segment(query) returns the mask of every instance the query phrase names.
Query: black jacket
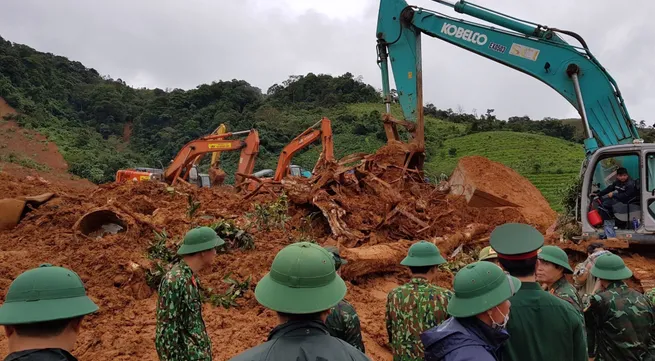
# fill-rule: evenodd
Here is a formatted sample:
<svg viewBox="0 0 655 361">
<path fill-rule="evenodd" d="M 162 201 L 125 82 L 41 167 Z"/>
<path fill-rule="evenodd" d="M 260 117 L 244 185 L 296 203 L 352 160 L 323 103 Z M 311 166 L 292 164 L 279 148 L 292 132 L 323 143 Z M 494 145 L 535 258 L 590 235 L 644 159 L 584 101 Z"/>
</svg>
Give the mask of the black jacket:
<svg viewBox="0 0 655 361">
<path fill-rule="evenodd" d="M 3 361 L 77 361 L 77 359 L 68 352 L 62 349 L 54 348 L 47 348 L 45 349 L 38 349 L 26 350 L 12 353 L 7 356 Z"/>
<path fill-rule="evenodd" d="M 452 317 L 440 325 L 422 333 L 421 337 L 425 350 L 424 360 L 429 361 L 496 361 L 501 360 L 500 347 L 508 340 L 509 336 L 505 330 L 495 330 L 475 317 L 461 318 Z"/>
<path fill-rule="evenodd" d="M 633 179 L 629 179 L 624 183 L 617 180 L 612 184 L 607 187 L 600 192 L 599 191 L 599 196 L 603 196 L 611 192 L 616 192 L 612 198 L 622 203 L 626 203 L 636 197 L 638 198 L 638 194 L 636 184 Z"/>
<path fill-rule="evenodd" d="M 326 361 L 338 361 L 346 360 L 357 361 L 370 361 L 367 356 L 346 342 L 330 335 L 324 323 L 319 321 L 290 321 L 274 328 L 269 335 L 268 341 L 245 351 L 229 360 L 232 361 L 315 361 L 319 360 Z"/>
</svg>

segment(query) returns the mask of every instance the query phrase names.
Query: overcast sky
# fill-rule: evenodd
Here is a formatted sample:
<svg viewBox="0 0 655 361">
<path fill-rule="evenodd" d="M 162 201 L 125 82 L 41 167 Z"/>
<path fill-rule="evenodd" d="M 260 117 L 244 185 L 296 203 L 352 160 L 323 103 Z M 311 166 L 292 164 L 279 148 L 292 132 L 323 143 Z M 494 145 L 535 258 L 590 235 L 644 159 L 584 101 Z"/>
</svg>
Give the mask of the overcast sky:
<svg viewBox="0 0 655 361">
<path fill-rule="evenodd" d="M 65 56 L 134 86 L 187 89 L 216 80 L 244 79 L 265 91 L 274 83 L 284 81 L 290 74 L 323 73 L 338 75 L 350 72 L 377 88 L 381 86 L 379 70 L 376 64 L 375 35 L 379 0 L 15 0 L 5 0 L 0 13 L 0 36 L 11 41 L 26 44 L 38 50 Z M 474 2 L 526 20 L 577 32 L 583 36 L 596 56 L 619 84 L 632 118 L 655 123 L 655 101 L 655 25 L 649 17 L 655 14 L 655 0 L 632 0 L 619 7 L 620 2 L 607 0 L 552 0 L 548 1 L 478 0 Z M 572 106 L 547 86 L 530 77 L 436 39 L 423 36 L 424 98 L 440 108 L 456 108 L 484 113 L 487 108 L 495 108 L 497 116 L 527 115 L 537 120 L 547 116 L 562 118 L 578 116 Z M 458 18 L 468 18 L 430 0 L 412 0 L 410 4 L 440 11 Z"/>
</svg>

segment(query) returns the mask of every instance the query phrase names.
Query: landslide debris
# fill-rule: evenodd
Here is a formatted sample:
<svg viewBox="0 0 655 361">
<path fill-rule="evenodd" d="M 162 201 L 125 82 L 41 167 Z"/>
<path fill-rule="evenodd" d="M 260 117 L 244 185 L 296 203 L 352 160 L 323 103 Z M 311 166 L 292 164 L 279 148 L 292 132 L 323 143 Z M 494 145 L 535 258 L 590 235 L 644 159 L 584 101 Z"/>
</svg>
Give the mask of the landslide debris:
<svg viewBox="0 0 655 361">
<path fill-rule="evenodd" d="M 322 245 L 338 245 L 348 262 L 342 273 L 350 285 L 346 298 L 358 309 L 368 354 L 375 360 L 391 360 L 384 323 L 384 306 L 387 292 L 410 278 L 407 270 L 397 267 L 412 241 L 423 239 L 435 242 L 449 261 L 434 281 L 449 288 L 453 271 L 471 259 L 469 255 L 484 246 L 493 227 L 506 222 L 532 222 L 524 207 L 479 208 L 468 205 L 465 197 L 451 194 L 445 186 L 424 183 L 416 171 L 405 166 L 407 147 L 392 143 L 371 155 L 352 157 L 345 162 L 325 164 L 311 179 L 292 178 L 282 184 L 285 197 L 278 197 L 275 192 L 263 191 L 245 198 L 229 186 L 202 189 L 184 185 L 170 187 L 162 183 L 148 182 L 101 185 L 91 192 L 57 183 L 44 184 L 35 179 L 17 178 L 0 172 L 0 192 L 14 196 L 48 191 L 57 194 L 53 199 L 27 214 L 14 229 L 0 232 L 0 286 L 6 290 L 12 279 L 25 270 L 46 262 L 74 269 L 82 277 L 93 300 L 99 304 L 101 310 L 88 318 L 74 353 L 82 360 L 157 360 L 154 344 L 156 293 L 148 284 L 157 262 L 147 256 L 154 244 L 173 250 L 188 229 L 200 225 L 212 225 L 230 237 L 231 249 L 218 255 L 214 266 L 200 274 L 201 284 L 219 294 L 239 294 L 234 298 L 222 298 L 205 304 L 203 311 L 216 360 L 225 360 L 266 340 L 267 334 L 277 323 L 276 315 L 256 302 L 253 292 L 256 283 L 264 276 L 277 252 L 286 245 L 301 240 L 310 240 Z M 0 352 L 6 352 L 5 336 L 0 336 Z M 99 219 L 81 221 L 86 213 Z M 98 222 L 117 226 L 97 227 Z"/>
</svg>

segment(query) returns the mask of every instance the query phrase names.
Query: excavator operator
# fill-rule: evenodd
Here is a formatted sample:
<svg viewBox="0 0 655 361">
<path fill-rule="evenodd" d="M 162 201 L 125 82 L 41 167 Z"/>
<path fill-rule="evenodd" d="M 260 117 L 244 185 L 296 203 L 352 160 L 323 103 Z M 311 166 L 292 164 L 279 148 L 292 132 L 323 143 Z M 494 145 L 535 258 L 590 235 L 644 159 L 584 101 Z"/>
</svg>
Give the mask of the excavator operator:
<svg viewBox="0 0 655 361">
<path fill-rule="evenodd" d="M 609 186 L 597 193 L 592 193 L 590 197 L 601 197 L 601 203 L 593 202 L 594 206 L 599 212 L 604 221 L 610 221 L 614 220 L 614 207 L 627 207 L 628 203 L 633 202 L 636 198 L 638 201 L 638 193 L 636 183 L 628 174 L 627 169 L 622 167 L 617 169 L 616 176 L 616 180 Z"/>
</svg>

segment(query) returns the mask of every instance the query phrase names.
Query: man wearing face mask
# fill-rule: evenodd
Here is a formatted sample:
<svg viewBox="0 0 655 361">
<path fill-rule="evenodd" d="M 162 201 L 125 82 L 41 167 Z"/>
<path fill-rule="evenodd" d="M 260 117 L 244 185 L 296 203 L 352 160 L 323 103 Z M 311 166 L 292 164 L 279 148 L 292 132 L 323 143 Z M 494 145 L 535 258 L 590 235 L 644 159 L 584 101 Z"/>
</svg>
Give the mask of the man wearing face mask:
<svg viewBox="0 0 655 361">
<path fill-rule="evenodd" d="M 491 235 L 490 244 L 497 253 L 500 264 L 509 274 L 519 279 L 522 283 L 516 294 L 509 299 L 512 307 L 512 316 L 507 325 L 507 330 L 511 337 L 503 348 L 502 361 L 553 361 L 557 360 L 578 361 L 587 361 L 587 345 L 582 317 L 571 304 L 543 290 L 536 281 L 536 268 L 538 251 L 544 244 L 543 234 L 531 226 L 518 223 L 508 223 L 495 228 Z"/>
<path fill-rule="evenodd" d="M 500 361 L 500 348 L 507 340 L 509 336 L 505 328 L 509 320 L 510 304 L 509 298 L 514 295 L 521 286 L 521 281 L 514 277 L 507 275 L 496 265 L 489 262 L 476 262 L 465 267 L 456 274 L 454 281 L 454 294 L 448 305 L 448 313 L 452 317 L 440 325 L 421 334 L 421 338 L 425 348 L 425 361 Z"/>
<path fill-rule="evenodd" d="M 409 247 L 408 256 L 402 260 L 401 265 L 408 266 L 413 276 L 408 283 L 394 289 L 388 294 L 386 308 L 386 326 L 394 361 L 414 361 L 423 360 L 424 352 L 420 337 L 421 333 L 443 322 L 448 316 L 447 311 L 448 301 L 452 295 L 451 291 L 432 285 L 429 281 L 437 271 L 437 266 L 446 262 L 440 254 L 439 250 L 434 244 L 424 241 L 420 241 Z"/>
</svg>

